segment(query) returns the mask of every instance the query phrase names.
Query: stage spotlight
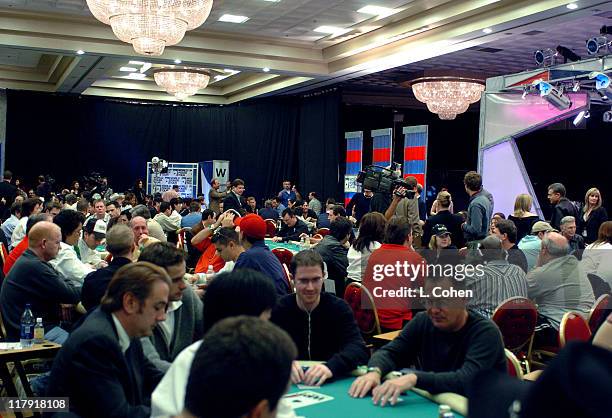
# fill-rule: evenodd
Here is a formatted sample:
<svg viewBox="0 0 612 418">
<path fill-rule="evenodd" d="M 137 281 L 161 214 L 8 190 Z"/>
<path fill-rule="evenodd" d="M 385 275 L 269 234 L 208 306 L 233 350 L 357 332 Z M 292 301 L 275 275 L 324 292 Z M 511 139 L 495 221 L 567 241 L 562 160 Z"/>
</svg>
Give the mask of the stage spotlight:
<svg viewBox="0 0 612 418">
<path fill-rule="evenodd" d="M 568 61 L 573 62 L 581 60 L 581 57 L 568 48 L 560 45 L 559 44 L 556 48 L 557 53 L 563 57 L 564 59 L 564 63 L 567 63 Z"/>
<path fill-rule="evenodd" d="M 612 86 L 611 84 L 612 80 L 610 76 L 606 74 L 599 72 L 591 72 L 588 76 L 591 80 L 595 79 L 595 87 L 597 91 L 600 95 L 603 100 L 608 100 L 609 96 L 612 95 Z"/>
<path fill-rule="evenodd" d="M 603 122 L 611 123 L 612 121 L 612 110 L 611 110 L 603 113 Z"/>
<path fill-rule="evenodd" d="M 600 34 L 603 35 L 612 35 L 612 26 L 607 26 L 605 25 L 600 28 Z"/>
<path fill-rule="evenodd" d="M 605 48 L 609 48 L 611 43 L 606 36 L 598 36 L 591 38 L 586 41 L 586 45 L 587 51 L 589 55 L 598 55 L 599 51 Z"/>
<path fill-rule="evenodd" d="M 580 89 L 580 83 L 577 81 L 575 81 L 573 85 L 572 90 L 574 92 L 578 92 Z"/>
<path fill-rule="evenodd" d="M 544 81 L 539 80 L 534 82 L 537 86 L 540 92 L 540 96 L 544 98 L 548 102 L 560 110 L 564 110 L 570 108 L 572 104 L 570 98 L 564 95 L 561 88 L 558 89 L 554 87 L 549 83 Z"/>
<path fill-rule="evenodd" d="M 546 65 L 547 60 L 550 63 L 547 65 L 552 65 L 552 62 L 556 53 L 555 51 L 549 48 L 545 48 L 547 49 L 538 50 L 534 52 L 534 59 L 537 65 L 540 66 Z"/>
<path fill-rule="evenodd" d="M 524 87 L 522 95 L 522 99 L 525 100 L 529 92 L 529 88 L 527 86 L 525 87 Z"/>
<path fill-rule="evenodd" d="M 576 126 L 578 126 L 584 121 L 590 117 L 590 112 L 587 110 L 582 110 L 584 111 L 580 111 L 576 116 L 573 121 L 573 125 Z"/>
</svg>

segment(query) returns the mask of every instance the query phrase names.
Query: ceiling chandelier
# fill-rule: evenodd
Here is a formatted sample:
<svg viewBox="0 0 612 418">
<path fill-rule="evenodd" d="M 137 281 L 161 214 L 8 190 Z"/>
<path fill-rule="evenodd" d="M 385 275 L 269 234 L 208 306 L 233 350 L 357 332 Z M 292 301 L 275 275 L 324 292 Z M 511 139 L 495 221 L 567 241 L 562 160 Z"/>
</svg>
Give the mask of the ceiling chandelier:
<svg viewBox="0 0 612 418">
<path fill-rule="evenodd" d="M 87 0 L 90 11 L 100 21 L 111 26 L 114 33 L 120 40 L 132 44 L 137 53 L 150 56 L 162 54 L 166 46 L 174 45 L 180 42 L 184 36 L 186 31 L 194 29 L 202 25 L 207 18 L 212 8 L 213 0 Z"/>
<path fill-rule="evenodd" d="M 206 88 L 210 80 L 211 73 L 207 70 L 191 68 L 164 68 L 153 71 L 153 73 L 156 84 L 164 89 L 168 93 L 174 95 L 178 100 L 183 101 L 188 97 L 196 94 L 201 89 Z"/>
<path fill-rule="evenodd" d="M 470 104 L 479 101 L 484 90 L 484 84 L 482 80 L 450 76 L 441 76 L 437 77 L 424 77 L 413 80 L 409 83 L 413 90 L 415 97 L 420 101 L 426 104 L 429 111 L 437 114 L 442 120 L 452 120 L 459 114 L 467 111 Z"/>
</svg>

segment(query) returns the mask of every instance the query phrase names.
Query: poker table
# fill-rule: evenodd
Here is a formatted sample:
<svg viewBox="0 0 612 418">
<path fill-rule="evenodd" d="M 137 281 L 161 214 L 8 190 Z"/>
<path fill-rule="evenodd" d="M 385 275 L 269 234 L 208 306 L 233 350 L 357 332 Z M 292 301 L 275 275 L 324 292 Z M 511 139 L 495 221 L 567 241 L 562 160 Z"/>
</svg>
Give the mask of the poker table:
<svg viewBox="0 0 612 418">
<path fill-rule="evenodd" d="M 265 239 L 265 243 L 267 247 L 271 250 L 275 249 L 280 248 L 286 249 L 290 251 L 294 254 L 298 253 L 301 250 L 299 245 L 291 242 L 286 243 L 280 242 L 275 242 L 270 239 Z"/>
<path fill-rule="evenodd" d="M 403 400 L 395 405 L 382 407 L 373 404 L 370 394 L 363 398 L 353 398 L 349 396 L 348 391 L 355 377 L 349 377 L 326 383 L 317 389 L 300 389 L 293 384 L 288 392 L 289 395 L 304 390 L 312 391 L 330 396 L 335 399 L 295 409 L 296 415 L 308 418 L 341 418 L 345 417 L 358 418 L 398 417 L 421 418 L 434 418 L 438 416 L 438 404 L 446 404 L 451 407 L 457 418 L 462 418 L 467 412 L 467 399 L 460 395 L 449 393 L 434 395 L 422 390 L 414 389 L 400 396 Z M 299 361 L 301 366 L 310 366 L 319 362 Z M 354 375 L 362 374 L 355 370 Z"/>
</svg>

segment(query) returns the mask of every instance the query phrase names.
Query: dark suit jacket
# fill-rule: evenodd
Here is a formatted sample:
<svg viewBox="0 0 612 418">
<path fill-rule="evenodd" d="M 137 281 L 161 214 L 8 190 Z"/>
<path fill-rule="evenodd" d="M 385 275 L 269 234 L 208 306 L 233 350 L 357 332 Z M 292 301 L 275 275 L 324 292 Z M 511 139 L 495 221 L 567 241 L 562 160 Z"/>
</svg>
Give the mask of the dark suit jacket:
<svg viewBox="0 0 612 418">
<path fill-rule="evenodd" d="M 16 196 L 17 192 L 17 188 L 12 184 L 6 181 L 0 181 L 0 199 L 4 198 L 6 202 L 5 206 L 0 206 L 0 216 L 2 220 L 7 219 L 10 215 L 10 208 Z"/>
<path fill-rule="evenodd" d="M 234 209 L 243 215 L 246 213 L 246 206 L 247 206 L 245 197 L 240 196 L 238 200 L 238 195 L 237 195 L 230 191 L 223 201 L 223 210 L 224 212 L 230 209 Z"/>
<path fill-rule="evenodd" d="M 100 418 L 125 417 L 150 417 L 150 395 L 163 376 L 144 356 L 139 338 L 132 339 L 131 344 L 125 354 L 121 351 L 118 334 L 111 316 L 98 308 L 89 314 L 80 327 L 74 330 L 56 357 L 52 368 L 47 396 L 57 396 L 70 397 L 70 411 L 84 417 Z"/>
<path fill-rule="evenodd" d="M 132 262 L 131 260 L 121 257 L 113 258 L 107 267 L 89 273 L 84 279 L 81 294 L 81 301 L 83 305 L 88 311 L 92 310 L 98 306 L 115 272 L 121 267 Z"/>
<path fill-rule="evenodd" d="M 589 217 L 585 223 L 584 218 L 584 213 L 585 209 L 583 208 L 577 221 L 578 229 L 577 234 L 583 236 L 583 231 L 586 230 L 585 244 L 589 244 L 597 240 L 599 227 L 602 223 L 607 221 L 608 217 L 606 209 L 602 206 L 597 209 L 592 211 Z"/>
</svg>

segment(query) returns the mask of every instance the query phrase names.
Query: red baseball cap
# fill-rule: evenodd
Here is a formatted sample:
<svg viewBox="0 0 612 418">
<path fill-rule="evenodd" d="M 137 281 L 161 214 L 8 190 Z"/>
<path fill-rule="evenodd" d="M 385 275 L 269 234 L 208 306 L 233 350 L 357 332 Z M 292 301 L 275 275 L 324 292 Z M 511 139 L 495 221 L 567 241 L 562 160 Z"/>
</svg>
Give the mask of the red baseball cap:
<svg viewBox="0 0 612 418">
<path fill-rule="evenodd" d="M 263 240 L 266 234 L 266 224 L 264 220 L 259 216 L 255 214 L 249 214 L 241 218 L 238 218 L 235 222 L 240 228 L 244 235 L 251 238 Z"/>
</svg>

